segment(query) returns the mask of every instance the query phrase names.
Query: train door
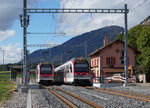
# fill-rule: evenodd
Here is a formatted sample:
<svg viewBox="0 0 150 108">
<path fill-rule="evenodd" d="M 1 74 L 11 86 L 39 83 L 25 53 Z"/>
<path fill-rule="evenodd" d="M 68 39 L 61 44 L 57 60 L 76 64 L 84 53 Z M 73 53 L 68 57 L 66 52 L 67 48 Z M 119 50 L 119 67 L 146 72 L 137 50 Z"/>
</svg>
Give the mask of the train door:
<svg viewBox="0 0 150 108">
<path fill-rule="evenodd" d="M 65 65 L 64 72 L 64 82 L 67 83 L 67 67 Z"/>
<path fill-rule="evenodd" d="M 69 66 L 69 72 L 70 82 L 73 83 L 74 79 L 73 72 L 73 68 L 71 63 Z"/>
<path fill-rule="evenodd" d="M 66 83 L 70 83 L 69 70 L 69 65 L 66 65 L 65 74 L 66 80 L 65 78 Z"/>
<path fill-rule="evenodd" d="M 36 81 L 38 84 L 40 80 L 39 73 L 39 65 L 37 65 L 36 72 Z"/>
<path fill-rule="evenodd" d="M 37 72 L 38 74 L 38 69 L 36 67 L 36 82 L 38 82 L 37 78 L 38 80 L 38 75 Z"/>
<path fill-rule="evenodd" d="M 65 76 L 65 67 L 63 67 L 62 69 L 61 67 L 60 76 L 59 74 L 60 80 L 60 82 L 63 83 L 65 82 L 65 78 L 64 80 Z"/>
<path fill-rule="evenodd" d="M 69 63 L 66 67 L 66 73 L 67 81 L 68 83 L 72 83 L 73 82 L 73 78 L 72 65 L 70 64 Z"/>
</svg>

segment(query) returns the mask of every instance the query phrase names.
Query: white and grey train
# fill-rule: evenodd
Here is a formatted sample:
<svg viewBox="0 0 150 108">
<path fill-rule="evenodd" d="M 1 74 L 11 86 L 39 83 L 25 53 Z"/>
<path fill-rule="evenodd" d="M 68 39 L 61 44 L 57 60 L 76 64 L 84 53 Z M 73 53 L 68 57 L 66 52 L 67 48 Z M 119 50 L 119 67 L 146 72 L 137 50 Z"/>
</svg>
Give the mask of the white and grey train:
<svg viewBox="0 0 150 108">
<path fill-rule="evenodd" d="M 37 65 L 36 72 L 36 82 L 39 83 L 52 83 L 53 81 L 53 69 L 54 71 L 53 66 L 52 64 L 47 62 L 42 62 L 44 63 L 40 63 Z"/>
<path fill-rule="evenodd" d="M 73 84 L 82 84 L 91 85 L 91 75 L 89 62 L 86 59 L 82 58 L 74 58 L 70 60 L 65 63 L 54 69 L 54 76 L 53 74 L 54 83 L 58 83 Z"/>
</svg>

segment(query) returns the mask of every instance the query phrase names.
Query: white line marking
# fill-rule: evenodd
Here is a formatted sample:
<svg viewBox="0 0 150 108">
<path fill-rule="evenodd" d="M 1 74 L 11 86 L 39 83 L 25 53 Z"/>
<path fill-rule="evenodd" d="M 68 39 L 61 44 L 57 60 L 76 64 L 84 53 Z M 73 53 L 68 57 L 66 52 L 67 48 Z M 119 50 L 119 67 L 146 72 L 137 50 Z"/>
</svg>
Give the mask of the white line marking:
<svg viewBox="0 0 150 108">
<path fill-rule="evenodd" d="M 90 93 L 85 92 L 81 92 L 85 94 L 86 94 L 99 98 L 106 100 L 108 100 L 108 98 L 101 97 Z"/>
<path fill-rule="evenodd" d="M 31 93 L 31 89 L 29 89 L 28 92 L 27 104 L 27 108 L 32 108 L 32 102 Z"/>
</svg>

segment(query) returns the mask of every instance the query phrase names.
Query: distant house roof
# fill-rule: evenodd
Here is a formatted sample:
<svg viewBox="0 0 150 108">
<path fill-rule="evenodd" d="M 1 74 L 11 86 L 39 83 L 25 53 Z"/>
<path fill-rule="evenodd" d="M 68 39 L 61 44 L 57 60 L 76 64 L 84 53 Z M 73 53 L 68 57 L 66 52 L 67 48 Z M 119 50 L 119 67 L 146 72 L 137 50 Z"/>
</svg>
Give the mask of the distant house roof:
<svg viewBox="0 0 150 108">
<path fill-rule="evenodd" d="M 97 49 L 88 55 L 90 57 L 94 55 L 107 47 L 113 44 L 114 43 L 119 42 L 124 44 L 124 42 L 120 40 L 116 40 L 110 43 L 105 46 L 100 47 L 102 48 Z M 140 54 L 141 52 L 134 48 L 128 45 L 128 47 L 132 48 L 135 52 L 136 54 Z"/>
<path fill-rule="evenodd" d="M 10 68 L 17 69 L 22 69 L 24 67 L 21 65 L 12 65 L 14 66 L 9 66 Z"/>
</svg>

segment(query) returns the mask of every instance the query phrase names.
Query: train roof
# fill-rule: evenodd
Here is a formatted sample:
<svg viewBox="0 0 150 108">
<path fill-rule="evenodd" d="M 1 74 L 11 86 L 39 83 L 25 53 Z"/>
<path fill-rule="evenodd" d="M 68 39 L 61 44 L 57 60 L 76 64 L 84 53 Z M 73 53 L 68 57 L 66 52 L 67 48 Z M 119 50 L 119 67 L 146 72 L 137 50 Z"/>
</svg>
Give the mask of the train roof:
<svg viewBox="0 0 150 108">
<path fill-rule="evenodd" d="M 77 58 L 73 58 L 67 61 L 63 64 L 55 68 L 56 71 L 58 69 L 64 67 L 64 65 L 66 65 L 73 60 L 75 61 L 76 60 L 88 60 L 82 57 L 75 57 Z"/>
<path fill-rule="evenodd" d="M 38 63 L 41 64 L 52 64 L 49 62 L 40 62 L 42 63 Z"/>
</svg>

